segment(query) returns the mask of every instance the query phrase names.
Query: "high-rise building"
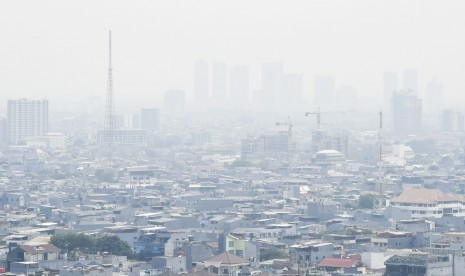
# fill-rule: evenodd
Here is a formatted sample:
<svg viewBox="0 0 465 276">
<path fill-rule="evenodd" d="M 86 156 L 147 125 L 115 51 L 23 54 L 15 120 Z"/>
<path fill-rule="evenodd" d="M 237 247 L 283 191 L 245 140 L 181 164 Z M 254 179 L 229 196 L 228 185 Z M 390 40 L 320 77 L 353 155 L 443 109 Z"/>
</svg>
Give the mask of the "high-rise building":
<svg viewBox="0 0 465 276">
<path fill-rule="evenodd" d="M 0 121 L 0 145 L 2 145 L 6 144 L 8 140 L 7 139 L 7 120 L 5 118 L 1 118 Z"/>
<path fill-rule="evenodd" d="M 414 94 L 419 95 L 418 75 L 417 71 L 412 69 L 405 69 L 403 73 L 403 89 L 407 91 L 413 91 Z"/>
<path fill-rule="evenodd" d="M 141 124 L 141 128 L 147 130 L 149 134 L 153 134 L 154 132 L 155 131 L 159 129 L 160 120 L 159 115 L 159 109 L 157 108 L 142 108 L 141 111 L 140 120 Z"/>
<path fill-rule="evenodd" d="M 302 104 L 303 84 L 303 78 L 301 74 L 283 74 L 283 94 L 280 100 L 283 104 L 284 108 L 288 110 L 294 110 Z"/>
<path fill-rule="evenodd" d="M 216 104 L 221 103 L 222 103 L 226 100 L 227 96 L 227 71 L 226 64 L 217 62 L 212 65 L 212 97 Z"/>
<path fill-rule="evenodd" d="M 428 111 L 437 112 L 441 112 L 443 109 L 443 83 L 436 80 L 432 80 L 434 81 L 429 82 L 427 86 L 427 97 L 426 101 L 427 105 L 427 109 Z"/>
<path fill-rule="evenodd" d="M 397 74 L 393 72 L 384 72 L 383 79 L 383 109 L 386 113 L 386 111 L 390 112 L 391 110 L 391 99 L 394 92 L 398 90 L 398 81 Z"/>
<path fill-rule="evenodd" d="M 333 76 L 325 75 L 316 76 L 314 82 L 314 96 L 315 104 L 320 107 L 324 109 L 330 109 L 334 106 L 335 84 L 335 79 Z"/>
<path fill-rule="evenodd" d="M 280 99 L 282 98 L 283 90 L 283 64 L 280 62 L 262 63 L 262 91 L 264 95 L 262 99 L 264 102 L 261 104 L 267 109 L 275 109 L 280 107 Z"/>
<path fill-rule="evenodd" d="M 7 106 L 7 130 L 9 143 L 14 144 L 19 144 L 24 143 L 27 138 L 32 137 L 42 136 L 48 133 L 49 124 L 48 111 L 49 111 L 48 100 L 33 100 L 21 99 L 19 100 L 9 100 Z"/>
<path fill-rule="evenodd" d="M 208 100 L 209 94 L 209 66 L 207 62 L 205 61 L 199 60 L 194 63 L 194 101 L 204 103 Z"/>
<path fill-rule="evenodd" d="M 411 90 L 406 91 L 402 90 L 394 93 L 392 99 L 393 120 L 394 132 L 401 134 L 406 134 L 418 132 L 421 128 L 422 124 L 422 102 L 416 94 Z"/>
<path fill-rule="evenodd" d="M 230 98 L 233 103 L 237 106 L 243 106 L 248 104 L 249 100 L 249 93 L 250 88 L 249 79 L 249 67 L 245 65 L 241 65 L 239 66 L 235 66 L 231 69 L 230 74 Z"/>
<path fill-rule="evenodd" d="M 164 97 L 164 111 L 163 109 L 164 114 L 171 116 L 181 116 L 185 113 L 186 97 L 185 92 L 181 90 L 169 90 L 165 92 Z"/>
</svg>

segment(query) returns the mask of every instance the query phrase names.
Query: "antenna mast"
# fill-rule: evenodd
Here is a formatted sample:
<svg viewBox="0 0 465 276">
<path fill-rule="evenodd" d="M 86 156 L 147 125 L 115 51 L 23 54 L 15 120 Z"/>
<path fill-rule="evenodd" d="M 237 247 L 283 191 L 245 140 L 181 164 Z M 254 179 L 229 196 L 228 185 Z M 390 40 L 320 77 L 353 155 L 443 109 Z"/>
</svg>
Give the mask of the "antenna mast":
<svg viewBox="0 0 465 276">
<path fill-rule="evenodd" d="M 113 87 L 112 64 L 112 44 L 111 31 L 109 31 L 109 57 L 108 72 L 107 89 L 105 110 L 103 143 L 107 146 L 109 163 L 111 167 L 113 164 L 113 154 L 114 132 L 114 127 L 115 127 L 114 123 L 115 117 L 114 102 Z"/>
</svg>

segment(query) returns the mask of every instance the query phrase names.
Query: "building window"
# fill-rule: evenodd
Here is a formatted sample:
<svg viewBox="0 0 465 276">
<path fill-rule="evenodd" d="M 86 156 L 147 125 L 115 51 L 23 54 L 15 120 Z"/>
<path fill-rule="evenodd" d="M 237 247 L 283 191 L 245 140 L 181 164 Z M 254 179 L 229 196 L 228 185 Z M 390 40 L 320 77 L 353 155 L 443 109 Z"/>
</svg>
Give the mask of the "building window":
<svg viewBox="0 0 465 276">
<path fill-rule="evenodd" d="M 234 241 L 229 241 L 228 246 L 230 247 L 234 247 Z"/>
</svg>

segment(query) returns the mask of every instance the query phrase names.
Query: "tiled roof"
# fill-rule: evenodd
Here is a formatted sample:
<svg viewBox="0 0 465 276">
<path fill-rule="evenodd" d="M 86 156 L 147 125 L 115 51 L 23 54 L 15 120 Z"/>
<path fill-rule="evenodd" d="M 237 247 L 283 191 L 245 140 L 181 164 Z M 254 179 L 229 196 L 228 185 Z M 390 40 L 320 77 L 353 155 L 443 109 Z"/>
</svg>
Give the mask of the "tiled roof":
<svg viewBox="0 0 465 276">
<path fill-rule="evenodd" d="M 437 189 L 415 188 L 405 188 L 400 195 L 392 199 L 391 202 L 396 203 L 403 203 L 426 204 L 432 204 L 437 202 L 446 201 L 465 201 L 463 197 L 461 196 L 450 194 L 446 194 Z"/>
<path fill-rule="evenodd" d="M 355 267 L 355 266 L 359 261 L 355 259 L 351 259 L 345 258 L 347 259 L 335 258 L 324 258 L 318 265 L 318 266 L 323 267 L 331 267 L 348 268 Z"/>
<path fill-rule="evenodd" d="M 209 259 L 204 261 L 205 262 L 218 262 L 224 264 L 236 264 L 249 263 L 249 261 L 236 255 L 226 252 L 224 252 Z"/>
</svg>

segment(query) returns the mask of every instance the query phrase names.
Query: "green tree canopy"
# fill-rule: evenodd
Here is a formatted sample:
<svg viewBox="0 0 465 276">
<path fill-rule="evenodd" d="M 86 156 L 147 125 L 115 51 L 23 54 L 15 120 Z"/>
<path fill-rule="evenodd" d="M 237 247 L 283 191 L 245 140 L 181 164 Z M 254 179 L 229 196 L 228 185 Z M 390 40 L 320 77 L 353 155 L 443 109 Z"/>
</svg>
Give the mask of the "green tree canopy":
<svg viewBox="0 0 465 276">
<path fill-rule="evenodd" d="M 118 236 L 112 235 L 106 235 L 96 240 L 96 246 L 98 250 L 103 252 L 107 252 L 114 255 L 127 256 L 128 258 L 132 258 L 134 253 L 133 252 L 130 246 L 125 241 L 121 240 Z"/>
<path fill-rule="evenodd" d="M 359 197 L 359 202 L 358 204 L 359 208 L 369 209 L 373 209 L 374 205 L 374 203 L 375 195 L 370 193 L 366 193 L 368 194 L 364 194 Z"/>
<path fill-rule="evenodd" d="M 96 242 L 94 238 L 91 237 L 84 234 L 72 233 L 68 233 L 66 234 L 56 234 L 51 237 L 51 243 L 61 249 L 65 249 L 69 251 L 72 251 L 77 249 L 78 248 L 91 248 L 95 247 Z"/>
<path fill-rule="evenodd" d="M 264 249 L 260 254 L 260 261 L 263 261 L 275 259 L 286 259 L 288 258 L 288 254 L 283 250 L 275 249 Z"/>
</svg>

